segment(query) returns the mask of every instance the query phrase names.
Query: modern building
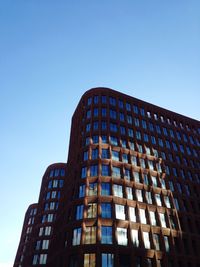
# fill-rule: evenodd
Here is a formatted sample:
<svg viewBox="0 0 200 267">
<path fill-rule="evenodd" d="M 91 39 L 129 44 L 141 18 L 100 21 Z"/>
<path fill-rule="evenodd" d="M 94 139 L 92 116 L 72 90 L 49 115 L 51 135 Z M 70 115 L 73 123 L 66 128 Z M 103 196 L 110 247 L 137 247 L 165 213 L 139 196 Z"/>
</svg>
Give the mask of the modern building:
<svg viewBox="0 0 200 267">
<path fill-rule="evenodd" d="M 38 203 L 30 206 L 26 214 L 20 242 L 15 262 L 14 267 L 44 266 L 51 267 L 154 267 L 200 267 L 200 122 L 187 117 L 107 88 L 95 88 L 86 92 L 82 97 L 75 111 L 72 120 L 70 143 L 67 163 L 60 163 L 49 166 L 44 174 Z"/>
</svg>

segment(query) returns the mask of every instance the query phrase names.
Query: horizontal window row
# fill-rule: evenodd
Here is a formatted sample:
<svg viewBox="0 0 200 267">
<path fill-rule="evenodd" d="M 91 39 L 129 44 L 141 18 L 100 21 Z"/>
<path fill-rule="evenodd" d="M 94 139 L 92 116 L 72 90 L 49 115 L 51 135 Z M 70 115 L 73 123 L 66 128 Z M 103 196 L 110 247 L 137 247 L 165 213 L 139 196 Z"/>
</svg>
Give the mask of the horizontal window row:
<svg viewBox="0 0 200 267">
<path fill-rule="evenodd" d="M 45 223 L 48 222 L 49 223 L 50 222 L 54 222 L 56 218 L 56 214 L 54 213 L 48 213 L 50 214 L 46 214 L 42 215 L 41 219 L 41 223 Z"/>
<path fill-rule="evenodd" d="M 59 202 L 47 202 L 46 204 L 45 202 L 44 209 L 46 211 L 53 210 L 57 210 L 59 205 Z"/>
<path fill-rule="evenodd" d="M 135 247 L 142 247 L 146 249 L 162 250 L 168 252 L 172 246 L 173 242 L 172 238 L 166 235 L 163 236 L 159 234 L 155 233 L 142 231 L 137 229 L 130 229 L 125 228 L 117 227 L 114 235 L 112 226 L 102 226 L 101 231 L 100 240 L 101 244 L 111 244 L 115 243 L 114 237 L 116 236 L 116 243 L 123 246 L 132 245 Z M 85 228 L 82 241 L 82 228 L 76 228 L 73 230 L 72 245 L 74 246 L 82 244 L 97 244 L 97 226 L 91 226 Z"/>
<path fill-rule="evenodd" d="M 50 191 L 46 193 L 46 195 L 45 200 L 54 199 L 60 199 L 61 194 L 60 191 L 57 191 L 53 190 L 55 191 Z"/>
<path fill-rule="evenodd" d="M 87 166 L 81 168 L 81 178 L 92 177 L 99 176 L 97 175 L 106 176 L 113 176 L 111 177 L 120 179 L 123 178 L 130 181 L 131 180 L 138 182 L 141 180 L 139 172 L 132 170 L 131 165 L 128 169 L 128 167 L 122 168 L 117 166 L 111 165 L 102 164 L 98 165 L 98 164 Z M 148 168 L 149 170 L 154 171 L 158 171 L 156 172 L 162 173 L 162 169 L 160 163 L 155 163 L 155 162 L 151 160 L 147 160 Z M 140 161 L 143 166 L 143 167 L 147 167 L 145 161 L 146 160 L 140 160 Z M 157 185 L 157 178 L 153 179 Z M 153 177 L 155 176 L 150 176 Z"/>
<path fill-rule="evenodd" d="M 32 263 L 32 265 L 38 265 L 38 264 L 42 265 L 46 265 L 47 261 L 47 254 L 38 254 L 34 255 Z"/>
<path fill-rule="evenodd" d="M 113 113 L 117 111 L 115 110 L 116 106 L 119 110 L 126 110 L 127 113 L 133 112 L 135 114 L 140 115 L 149 119 L 151 119 L 155 121 L 161 121 L 159 122 L 164 123 L 167 125 L 175 127 L 179 127 L 182 130 L 186 129 L 189 133 L 191 131 L 196 134 L 200 134 L 200 126 L 199 128 L 195 127 L 191 127 L 187 124 L 182 123 L 184 122 L 179 122 L 164 115 L 161 115 L 151 111 L 147 110 L 142 107 L 138 107 L 138 105 L 129 103 L 129 102 L 114 98 L 115 97 L 99 96 L 94 96 L 93 98 L 89 97 L 87 101 L 87 106 L 91 106 L 91 104 L 98 105 L 99 103 L 104 104 L 109 104 L 110 106 L 111 111 L 113 106 L 114 108 Z M 86 117 L 90 117 L 91 115 L 91 110 L 87 110 Z M 98 114 L 98 108 L 94 108 L 93 111 L 94 114 Z M 114 113 L 113 116 L 115 116 Z"/>
<path fill-rule="evenodd" d="M 36 241 L 35 250 L 48 250 L 49 246 L 49 242 L 51 241 L 48 240 L 38 240 Z"/>
<path fill-rule="evenodd" d="M 51 178 L 60 176 L 63 177 L 65 176 L 65 169 L 54 169 L 50 171 L 49 176 Z"/>
<path fill-rule="evenodd" d="M 166 228 L 170 228 L 170 226 L 174 229 L 176 228 L 176 224 L 174 216 L 170 215 L 168 215 L 168 216 L 164 213 L 159 212 L 155 211 L 148 211 L 144 209 L 117 204 L 105 203 L 101 203 L 99 206 L 99 216 L 103 218 L 110 218 L 124 220 L 129 220 L 132 222 L 152 225 L 153 226 L 158 226 Z M 80 220 L 84 218 L 96 218 L 98 212 L 97 207 L 97 203 L 89 203 L 84 210 L 84 205 L 80 205 L 76 206 L 75 218 L 76 220 Z M 167 219 L 166 220 L 166 215 L 169 218 Z M 114 211 L 111 210 L 114 209 Z"/>
<path fill-rule="evenodd" d="M 100 192 L 99 192 L 101 196 L 114 196 L 127 199 L 141 201 L 139 202 L 144 202 L 150 204 L 154 204 L 160 206 L 165 206 L 169 208 L 173 207 L 171 198 L 169 196 L 161 194 L 155 193 L 153 191 L 149 191 L 135 188 L 129 187 L 128 186 L 124 187 L 121 185 L 115 184 L 111 187 L 110 183 L 106 183 L 102 182 L 100 188 Z M 89 185 L 87 188 L 84 184 L 79 187 L 79 198 L 86 196 L 97 196 L 98 194 L 98 185 L 95 181 L 94 183 L 89 183 Z"/>
<path fill-rule="evenodd" d="M 64 180 L 60 180 L 54 179 L 55 180 L 50 180 L 48 183 L 48 189 L 55 188 L 62 188 L 64 183 Z"/>
<path fill-rule="evenodd" d="M 44 227 L 40 227 L 39 230 L 38 235 L 39 237 L 44 236 L 50 236 L 52 232 L 52 226 L 46 226 Z"/>
<path fill-rule="evenodd" d="M 83 146 L 91 144 L 97 144 L 100 142 L 104 144 L 109 144 L 114 146 L 118 146 L 136 151 L 140 152 L 141 153 L 148 153 L 146 154 L 150 153 L 144 149 L 142 145 L 136 144 L 133 142 L 136 140 L 139 142 L 144 142 L 145 144 L 149 144 L 149 143 L 154 146 L 159 146 L 159 149 L 162 148 L 168 149 L 169 151 L 173 151 L 176 153 L 180 153 L 187 156 L 192 157 L 198 157 L 198 150 L 190 146 L 180 143 L 171 142 L 171 141 L 162 138 L 158 138 L 153 135 L 150 135 L 146 133 L 142 134 L 140 133 L 136 135 L 136 139 L 134 141 L 134 134 L 133 130 L 130 129 L 128 135 L 121 139 L 117 137 L 113 136 L 108 137 L 107 135 L 101 135 L 100 139 L 98 135 L 95 135 L 90 138 L 91 137 L 86 137 L 86 139 L 84 139 Z M 126 138 L 130 138 L 127 141 Z M 132 139 L 132 141 L 129 140 Z"/>
<path fill-rule="evenodd" d="M 106 108 L 102 108 L 99 114 L 99 110 L 98 108 L 94 108 L 93 113 L 92 115 L 91 110 L 88 110 L 86 115 L 86 119 L 90 119 L 93 115 L 94 120 L 93 125 L 93 130 L 97 130 L 99 128 L 103 129 L 101 130 L 106 130 L 109 124 L 107 120 L 108 116 L 111 120 L 115 120 L 118 121 L 122 123 L 127 123 L 127 125 L 132 125 L 139 128 L 143 128 L 144 130 L 148 130 L 151 132 L 156 133 L 159 135 L 172 138 L 173 139 L 175 139 L 179 141 L 184 141 L 185 143 L 189 143 L 192 145 L 196 145 L 200 147 L 200 143 L 198 138 L 179 131 L 175 131 L 172 129 L 160 126 L 161 125 L 151 123 L 144 120 L 140 120 L 139 118 L 124 114 L 125 113 L 119 113 L 112 109 L 108 110 Z M 86 127 L 86 131 L 90 131 L 91 125 L 89 122 Z M 120 128 L 120 132 L 121 134 L 125 133 L 125 127 L 123 132 L 123 124 Z M 110 121 L 110 130 L 115 128 L 114 124 Z M 100 123 L 99 119 L 101 115 L 101 121 Z M 97 118 L 96 122 L 95 118 Z M 106 118 L 106 120 L 103 119 Z"/>
</svg>

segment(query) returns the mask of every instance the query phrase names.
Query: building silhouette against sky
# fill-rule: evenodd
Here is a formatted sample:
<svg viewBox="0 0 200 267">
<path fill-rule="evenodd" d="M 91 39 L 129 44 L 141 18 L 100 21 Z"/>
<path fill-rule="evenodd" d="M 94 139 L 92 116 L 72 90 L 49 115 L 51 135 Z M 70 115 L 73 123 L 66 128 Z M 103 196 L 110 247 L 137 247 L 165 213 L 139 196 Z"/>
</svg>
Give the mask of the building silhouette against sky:
<svg viewBox="0 0 200 267">
<path fill-rule="evenodd" d="M 200 267 L 200 122 L 107 88 L 95 88 L 86 92 L 82 97 L 75 111 L 72 120 L 70 143 L 67 163 L 57 163 L 49 166 L 43 177 L 38 203 L 30 206 L 26 213 L 20 241 L 15 261 L 14 267 L 44 266 L 53 267 L 140 267 L 144 266 L 187 267 Z"/>
</svg>

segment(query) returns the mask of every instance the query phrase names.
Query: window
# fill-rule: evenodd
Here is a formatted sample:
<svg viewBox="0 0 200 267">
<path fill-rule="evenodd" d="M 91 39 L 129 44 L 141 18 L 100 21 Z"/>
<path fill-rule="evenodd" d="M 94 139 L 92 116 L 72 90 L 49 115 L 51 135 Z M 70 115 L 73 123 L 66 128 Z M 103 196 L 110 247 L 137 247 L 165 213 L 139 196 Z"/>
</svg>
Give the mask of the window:
<svg viewBox="0 0 200 267">
<path fill-rule="evenodd" d="M 112 171 L 112 176 L 116 178 L 121 178 L 121 174 L 120 169 L 121 168 L 113 166 Z"/>
<path fill-rule="evenodd" d="M 128 154 L 122 154 L 122 160 L 124 163 L 128 163 Z"/>
<path fill-rule="evenodd" d="M 103 95 L 101 98 L 102 104 L 106 104 L 107 101 L 106 96 Z"/>
<path fill-rule="evenodd" d="M 119 152 L 115 151 L 112 151 L 112 160 L 119 161 Z"/>
<path fill-rule="evenodd" d="M 96 265 L 96 255 L 93 253 L 89 253 L 91 254 L 84 254 L 84 266 L 82 267 L 95 267 Z"/>
<path fill-rule="evenodd" d="M 143 202 L 142 190 L 138 189 L 136 189 L 135 192 L 136 192 L 136 196 L 138 201 Z"/>
<path fill-rule="evenodd" d="M 43 250 L 47 250 L 49 247 L 49 240 L 43 240 L 42 244 L 42 248 Z"/>
<path fill-rule="evenodd" d="M 135 114 L 138 114 L 138 107 L 135 105 L 133 105 L 133 110 Z"/>
<path fill-rule="evenodd" d="M 101 229 L 101 243 L 104 244 L 112 244 L 112 227 L 110 226 L 102 226 Z"/>
<path fill-rule="evenodd" d="M 98 148 L 94 149 L 92 149 L 92 160 L 98 159 L 99 153 L 98 152 Z"/>
<path fill-rule="evenodd" d="M 79 220 L 83 218 L 83 207 L 84 209 L 83 205 L 78 205 L 76 208 L 76 220 Z"/>
<path fill-rule="evenodd" d="M 170 201 L 168 196 L 164 196 L 164 198 L 165 204 L 167 208 L 171 208 L 171 206 Z"/>
<path fill-rule="evenodd" d="M 109 97 L 109 101 L 110 105 L 116 106 L 116 99 L 112 97 Z"/>
<path fill-rule="evenodd" d="M 152 185 L 155 187 L 157 187 L 157 177 L 153 176 L 151 176 L 152 181 Z"/>
<path fill-rule="evenodd" d="M 143 224 L 146 224 L 147 223 L 146 219 L 145 210 L 143 209 L 139 209 L 140 218 L 140 222 Z"/>
<path fill-rule="evenodd" d="M 123 228 L 121 228 L 117 227 L 117 241 L 119 245 L 126 245 L 128 244 L 127 233 L 127 229 Z"/>
<path fill-rule="evenodd" d="M 108 159 L 109 157 L 109 150 L 107 149 L 102 149 L 102 151 L 101 158 L 104 159 Z"/>
<path fill-rule="evenodd" d="M 90 183 L 89 185 L 88 196 L 94 196 L 95 195 L 96 197 L 97 193 L 97 183 Z"/>
<path fill-rule="evenodd" d="M 131 111 L 131 105 L 128 103 L 126 103 L 126 109 L 127 111 Z"/>
<path fill-rule="evenodd" d="M 86 126 L 86 132 L 90 132 L 91 126 L 91 124 L 89 122 Z"/>
<path fill-rule="evenodd" d="M 135 208 L 133 207 L 129 207 L 129 215 L 130 221 L 135 222 L 136 222 L 136 217 Z"/>
<path fill-rule="evenodd" d="M 123 122 L 124 122 L 125 118 L 124 120 L 124 114 L 122 113 L 120 113 L 119 116 L 120 121 Z"/>
<path fill-rule="evenodd" d="M 51 226 L 47 226 L 46 228 L 45 226 L 45 230 L 44 234 L 45 236 L 49 236 L 51 233 L 52 227 Z"/>
<path fill-rule="evenodd" d="M 81 198 L 85 196 L 85 185 L 80 185 L 79 188 L 79 198 Z"/>
<path fill-rule="evenodd" d="M 145 193 L 147 202 L 148 204 L 152 204 L 152 199 L 151 192 L 147 191 Z"/>
<path fill-rule="evenodd" d="M 81 171 L 81 178 L 86 178 L 87 174 L 87 168 L 85 167 L 83 167 Z"/>
<path fill-rule="evenodd" d="M 98 165 L 91 165 L 90 168 L 90 176 L 97 176 L 98 174 Z"/>
<path fill-rule="evenodd" d="M 134 177 L 134 181 L 138 183 L 140 183 L 140 177 L 139 172 L 134 171 L 133 173 Z"/>
<path fill-rule="evenodd" d="M 161 199 L 160 195 L 159 194 L 155 194 L 155 197 L 156 203 L 158 206 L 162 206 Z"/>
<path fill-rule="evenodd" d="M 96 242 L 96 226 L 92 226 L 90 227 L 86 227 L 85 234 L 85 239 L 84 244 L 95 244 Z"/>
<path fill-rule="evenodd" d="M 178 200 L 179 199 L 175 198 L 174 199 L 175 208 L 178 210 L 180 210 L 179 203 L 178 204 Z"/>
<path fill-rule="evenodd" d="M 95 218 L 97 215 L 97 204 L 95 203 L 89 203 L 87 207 L 87 218 Z"/>
<path fill-rule="evenodd" d="M 154 211 L 151 211 L 149 212 L 150 216 L 151 225 L 156 226 L 157 224 L 156 220 L 155 213 Z"/>
<path fill-rule="evenodd" d="M 155 170 L 154 169 L 153 161 L 149 160 L 148 161 L 149 169 L 151 170 Z"/>
<path fill-rule="evenodd" d="M 96 117 L 98 117 L 98 108 L 94 108 L 93 112 L 93 116 Z"/>
<path fill-rule="evenodd" d="M 141 158 L 140 159 L 140 165 L 142 168 L 146 168 L 145 164 L 145 160 Z"/>
<path fill-rule="evenodd" d="M 118 146 L 118 141 L 116 137 L 111 136 L 110 139 L 110 141 L 111 145 Z"/>
<path fill-rule="evenodd" d="M 111 209 L 111 204 L 109 203 L 102 203 L 101 206 L 101 217 L 104 218 L 111 218 L 111 212 L 112 214 Z"/>
<path fill-rule="evenodd" d="M 37 265 L 39 262 L 39 255 L 34 255 L 32 263 L 33 265 Z"/>
<path fill-rule="evenodd" d="M 132 200 L 133 199 L 132 188 L 130 187 L 126 187 L 127 197 L 127 199 L 131 199 Z"/>
<path fill-rule="evenodd" d="M 159 213 L 161 223 L 161 227 L 162 227 L 166 228 L 167 226 L 166 225 L 165 214 L 163 213 Z"/>
<path fill-rule="evenodd" d="M 124 174 L 124 178 L 129 181 L 130 181 L 131 175 L 130 170 L 126 168 L 125 167 Z"/>
<path fill-rule="evenodd" d="M 139 247 L 139 241 L 138 230 L 134 229 L 131 229 L 131 235 L 133 244 L 135 247 Z"/>
<path fill-rule="evenodd" d="M 101 112 L 102 116 L 102 117 L 106 117 L 107 116 L 107 112 L 106 108 L 102 108 Z"/>
<path fill-rule="evenodd" d="M 147 124 L 145 120 L 142 120 L 142 125 L 143 129 L 147 129 Z"/>
<path fill-rule="evenodd" d="M 116 119 L 116 111 L 110 109 L 110 118 L 115 119 Z"/>
<path fill-rule="evenodd" d="M 110 184 L 108 183 L 101 183 L 101 195 L 107 196 L 110 195 Z"/>
<path fill-rule="evenodd" d="M 116 218 L 117 219 L 125 220 L 125 206 L 121 205 L 115 204 L 115 208 Z"/>
<path fill-rule="evenodd" d="M 114 184 L 113 187 L 113 192 L 114 196 L 117 196 L 123 198 L 122 186 L 120 185 Z"/>
<path fill-rule="evenodd" d="M 47 254 L 40 254 L 39 264 L 46 264 L 47 260 Z"/>
<path fill-rule="evenodd" d="M 144 246 L 146 249 L 150 249 L 151 248 L 150 244 L 149 233 L 147 232 L 143 232 Z"/>
<path fill-rule="evenodd" d="M 99 141 L 99 139 L 97 135 L 96 135 L 92 136 L 92 138 L 93 144 L 97 144 Z"/>
<path fill-rule="evenodd" d="M 160 250 L 160 239 L 159 235 L 154 233 L 153 236 L 154 243 L 155 247 L 156 250 Z"/>
<path fill-rule="evenodd" d="M 143 175 L 144 183 L 145 185 L 149 185 L 148 175 L 144 173 Z"/>
<path fill-rule="evenodd" d="M 102 176 L 109 176 L 110 174 L 110 170 L 109 172 L 110 168 L 109 170 L 109 165 L 103 165 L 102 163 Z"/>
<path fill-rule="evenodd" d="M 130 137 L 134 137 L 133 130 L 129 128 L 128 129 L 128 136 Z"/>
<path fill-rule="evenodd" d="M 164 236 L 164 240 L 165 248 L 166 252 L 169 252 L 170 248 L 169 244 L 169 240 L 168 236 Z"/>
<path fill-rule="evenodd" d="M 117 132 L 117 125 L 113 123 L 110 123 L 110 131 L 115 132 Z"/>
<path fill-rule="evenodd" d="M 122 100 L 119 100 L 118 103 L 119 108 L 122 109 L 123 109 L 124 105 Z"/>
<path fill-rule="evenodd" d="M 141 132 L 140 131 L 136 131 L 136 138 L 139 140 L 141 140 Z"/>
<path fill-rule="evenodd" d="M 102 256 L 102 265 L 100 266 L 105 267 L 114 267 L 114 255 L 112 254 L 107 254 L 103 253 Z"/>
<path fill-rule="evenodd" d="M 127 115 L 127 120 L 128 124 L 132 124 L 132 117 L 129 115 Z"/>
</svg>

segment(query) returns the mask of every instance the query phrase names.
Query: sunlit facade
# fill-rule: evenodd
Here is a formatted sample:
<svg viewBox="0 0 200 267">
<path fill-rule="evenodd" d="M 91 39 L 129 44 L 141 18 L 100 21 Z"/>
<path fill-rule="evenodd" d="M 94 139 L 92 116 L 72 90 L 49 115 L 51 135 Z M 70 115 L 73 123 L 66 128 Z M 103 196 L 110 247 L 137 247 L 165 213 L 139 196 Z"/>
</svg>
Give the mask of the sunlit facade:
<svg viewBox="0 0 200 267">
<path fill-rule="evenodd" d="M 39 266 L 60 267 L 116 267 L 169 266 L 200 267 L 200 122 L 153 105 L 107 88 L 96 88 L 88 91 L 83 95 L 73 115 L 69 151 L 67 164 L 62 163 L 51 165 L 47 170 L 43 178 L 40 195 L 34 220 L 28 242 L 25 242 L 27 228 L 32 217 L 30 207 L 26 216 L 21 239 L 14 266 L 19 267 Z"/>
</svg>

